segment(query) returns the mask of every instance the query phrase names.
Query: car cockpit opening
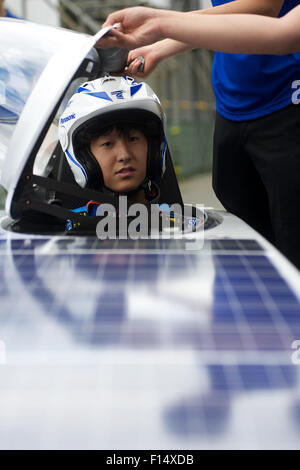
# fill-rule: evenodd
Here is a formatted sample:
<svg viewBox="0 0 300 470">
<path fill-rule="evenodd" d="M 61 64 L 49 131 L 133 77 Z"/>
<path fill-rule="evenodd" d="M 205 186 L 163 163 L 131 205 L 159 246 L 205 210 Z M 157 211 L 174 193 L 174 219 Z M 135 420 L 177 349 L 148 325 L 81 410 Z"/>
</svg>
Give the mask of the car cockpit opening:
<svg viewBox="0 0 300 470">
<path fill-rule="evenodd" d="M 221 217 L 211 211 L 207 212 L 201 206 L 184 205 L 166 137 L 166 128 L 164 112 L 158 97 L 147 83 L 137 83 L 133 78 L 111 75 L 122 72 L 126 62 L 127 52 L 119 49 L 103 50 L 91 47 L 69 77 L 57 75 L 57 89 L 53 96 L 47 92 L 54 68 L 62 65 L 62 56 L 52 58 L 40 75 L 36 85 L 27 99 L 16 130 L 20 140 L 26 135 L 27 143 L 22 150 L 22 159 L 19 154 L 19 165 L 6 159 L 6 179 L 10 182 L 3 186 L 3 196 L 6 200 L 6 211 L 10 216 L 2 221 L 2 228 L 20 233 L 99 236 L 99 224 L 105 226 L 105 220 L 113 211 L 115 220 L 113 237 L 123 237 L 126 225 L 126 236 L 130 237 L 130 227 L 136 227 L 134 236 L 144 238 L 156 236 L 177 237 L 217 226 L 221 221 Z M 122 163 L 118 180 L 125 189 L 116 190 L 106 186 L 100 164 L 91 153 L 90 148 L 82 144 L 86 135 L 97 136 L 102 129 L 121 127 L 124 131 L 139 128 L 147 140 L 147 167 L 144 180 L 138 182 L 138 189 L 145 192 L 143 206 L 140 211 L 134 205 L 139 201 L 135 200 L 136 188 L 126 184 L 127 180 L 134 179 L 138 169 L 134 165 Z M 114 209 L 109 212 L 100 209 L 107 205 Z M 33 116 L 40 116 L 39 122 L 34 122 Z M 128 197 L 124 211 L 124 197 Z M 157 217 L 153 216 L 157 204 Z M 130 141 L 134 142 L 135 137 L 130 137 Z M 73 62 L 70 71 L 75 67 Z"/>
</svg>

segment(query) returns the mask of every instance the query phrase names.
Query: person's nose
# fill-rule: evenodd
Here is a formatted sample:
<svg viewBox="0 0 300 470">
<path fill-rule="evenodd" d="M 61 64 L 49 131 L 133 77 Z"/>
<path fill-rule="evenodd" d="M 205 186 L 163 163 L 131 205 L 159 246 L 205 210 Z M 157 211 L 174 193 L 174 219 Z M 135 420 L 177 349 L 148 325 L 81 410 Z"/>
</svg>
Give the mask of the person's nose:
<svg viewBox="0 0 300 470">
<path fill-rule="evenodd" d="M 125 163 L 131 160 L 132 157 L 131 156 L 130 149 L 126 138 L 123 138 L 119 140 L 117 147 L 117 157 L 118 161 Z"/>
</svg>

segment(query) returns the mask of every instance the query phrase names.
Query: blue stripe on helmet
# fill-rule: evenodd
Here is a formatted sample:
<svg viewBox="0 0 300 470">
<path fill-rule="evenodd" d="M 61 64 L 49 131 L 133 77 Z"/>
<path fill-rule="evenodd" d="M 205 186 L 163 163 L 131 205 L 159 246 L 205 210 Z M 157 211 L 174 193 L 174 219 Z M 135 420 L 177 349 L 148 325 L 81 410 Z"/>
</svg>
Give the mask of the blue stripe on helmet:
<svg viewBox="0 0 300 470">
<path fill-rule="evenodd" d="M 84 87 L 80 87 L 78 88 L 76 93 L 80 93 L 84 92 L 86 93 L 90 91 L 90 90 Z"/>
<path fill-rule="evenodd" d="M 131 94 L 131 98 L 133 96 L 142 88 L 143 84 L 138 84 L 140 85 L 132 86 L 130 90 Z"/>
<path fill-rule="evenodd" d="M 87 93 L 87 95 L 102 99 L 110 101 L 113 101 L 108 95 L 106 92 L 95 92 L 89 93 L 91 92 Z"/>
<path fill-rule="evenodd" d="M 72 157 L 70 153 L 66 150 L 65 152 L 68 157 L 72 162 L 73 163 L 78 167 L 80 168 L 85 178 L 85 179 L 87 183 L 87 176 L 85 171 L 81 165 Z"/>
</svg>

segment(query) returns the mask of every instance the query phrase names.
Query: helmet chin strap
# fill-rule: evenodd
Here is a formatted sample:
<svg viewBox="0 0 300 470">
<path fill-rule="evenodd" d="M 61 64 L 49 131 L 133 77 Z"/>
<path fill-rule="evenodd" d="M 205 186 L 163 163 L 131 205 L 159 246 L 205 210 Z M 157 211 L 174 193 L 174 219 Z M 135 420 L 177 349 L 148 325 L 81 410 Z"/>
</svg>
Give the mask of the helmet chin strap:
<svg viewBox="0 0 300 470">
<path fill-rule="evenodd" d="M 160 193 L 159 188 L 158 186 L 147 177 L 145 177 L 144 181 L 136 188 L 127 192 L 123 193 L 129 198 L 133 196 L 139 192 L 140 190 L 144 190 L 146 200 L 154 202 L 154 200 L 151 194 L 153 190 L 153 186 L 154 187 L 155 193 L 155 202 L 158 201 Z M 113 195 L 119 197 L 120 194 L 103 185 L 102 190 L 104 193 Z"/>
</svg>

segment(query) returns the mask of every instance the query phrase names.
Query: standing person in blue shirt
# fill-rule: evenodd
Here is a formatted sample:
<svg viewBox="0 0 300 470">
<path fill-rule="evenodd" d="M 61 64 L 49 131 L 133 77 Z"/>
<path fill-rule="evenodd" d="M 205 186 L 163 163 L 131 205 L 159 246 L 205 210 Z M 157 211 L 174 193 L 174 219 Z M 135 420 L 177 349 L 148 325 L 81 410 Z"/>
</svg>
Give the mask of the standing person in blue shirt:
<svg viewBox="0 0 300 470">
<path fill-rule="evenodd" d="M 300 76 L 300 54 L 290 54 L 285 56 L 232 54 L 217 52 L 215 58 L 213 68 L 213 85 L 216 96 L 217 112 L 214 142 L 214 155 L 213 184 L 215 192 L 225 208 L 243 219 L 273 243 L 295 264 L 300 268 L 300 251 L 298 244 L 300 231 L 300 109 L 292 104 L 293 84 Z M 132 33 L 129 74 L 146 77 L 161 60 L 201 45 L 191 39 L 193 32 L 183 34 L 179 23 L 176 27 L 176 14 L 193 24 L 200 15 L 239 13 L 253 13 L 275 17 L 282 17 L 299 4 L 299 0 L 213 0 L 214 7 L 204 11 L 188 13 L 168 12 L 165 21 L 171 26 L 165 35 L 163 29 L 163 18 L 154 18 L 164 10 L 153 11 L 153 23 L 156 22 L 159 32 L 149 25 L 137 42 Z M 134 10 L 123 21 L 121 12 L 110 15 L 105 25 L 121 22 L 121 26 L 126 33 L 126 20 L 134 23 Z M 139 55 L 145 58 L 145 68 L 143 73 L 137 71 L 140 65 Z M 137 24 L 142 14 L 142 9 L 135 11 Z M 111 34 L 117 40 L 121 41 L 121 35 L 117 31 Z M 147 46 L 161 37 L 169 38 Z M 200 32 L 202 16 L 198 26 Z M 130 23 L 127 28 L 130 34 Z"/>
</svg>

